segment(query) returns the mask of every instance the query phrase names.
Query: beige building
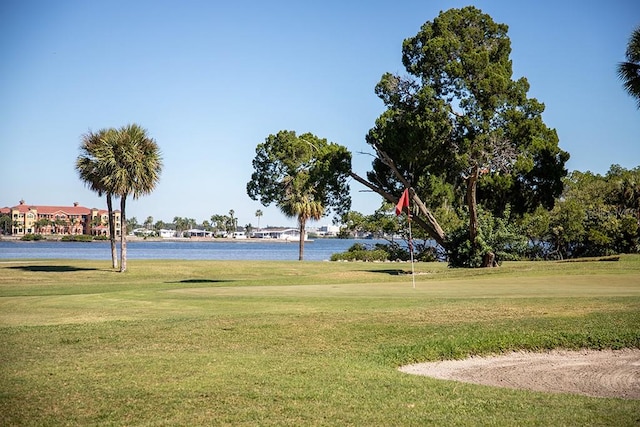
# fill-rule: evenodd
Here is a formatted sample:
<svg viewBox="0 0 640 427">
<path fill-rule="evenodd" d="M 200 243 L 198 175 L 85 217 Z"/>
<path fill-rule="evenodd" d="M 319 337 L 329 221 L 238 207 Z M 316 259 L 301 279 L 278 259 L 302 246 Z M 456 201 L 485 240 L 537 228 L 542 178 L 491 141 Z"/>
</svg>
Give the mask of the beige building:
<svg viewBox="0 0 640 427">
<path fill-rule="evenodd" d="M 83 207 L 76 203 L 71 206 L 52 206 L 30 205 L 21 200 L 18 206 L 0 208 L 0 216 L 7 215 L 11 220 L 11 235 L 40 234 L 75 235 L 84 234 L 97 236 L 101 235 L 109 236 L 108 221 L 108 211 L 100 209 Z M 120 235 L 120 211 L 116 209 L 114 212 L 116 237 Z"/>
</svg>

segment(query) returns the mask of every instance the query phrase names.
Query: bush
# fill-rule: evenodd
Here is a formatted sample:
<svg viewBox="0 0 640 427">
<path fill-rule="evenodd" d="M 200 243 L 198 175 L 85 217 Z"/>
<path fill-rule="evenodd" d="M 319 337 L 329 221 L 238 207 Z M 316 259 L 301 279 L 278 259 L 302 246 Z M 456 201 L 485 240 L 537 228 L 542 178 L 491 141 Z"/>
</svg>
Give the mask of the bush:
<svg viewBox="0 0 640 427">
<path fill-rule="evenodd" d="M 93 236 L 89 235 L 66 235 L 62 237 L 61 241 L 70 242 L 90 242 L 93 240 Z"/>
<path fill-rule="evenodd" d="M 29 233 L 31 234 L 26 234 L 23 236 L 22 236 L 20 240 L 25 241 L 37 241 L 42 240 L 45 238 L 40 234 L 33 234 Z"/>
<path fill-rule="evenodd" d="M 358 243 L 354 243 L 346 252 L 334 254 L 331 257 L 331 261 L 365 261 L 369 262 L 378 261 L 384 261 L 388 260 L 388 253 L 381 249 L 373 249 L 369 250 L 364 244 Z"/>
<path fill-rule="evenodd" d="M 469 230 L 467 224 L 453 231 L 447 236 L 448 244 L 447 256 L 451 267 L 475 268 L 483 266 L 485 256 L 491 253 L 495 255 L 495 262 L 500 263 L 504 261 L 518 260 L 525 256 L 529 249 L 526 238 L 515 225 L 502 218 L 495 217 L 489 212 L 480 210 L 478 217 L 479 227 L 476 245 L 472 246 L 469 240 Z M 510 213 L 508 207 L 503 216 L 508 219 Z"/>
<path fill-rule="evenodd" d="M 331 261 L 409 261 L 411 258 L 408 248 L 404 248 L 397 243 L 392 242 L 387 244 L 377 243 L 370 249 L 365 245 L 361 243 L 356 243 L 349 248 L 345 253 L 332 254 Z M 415 245 L 414 261 L 432 262 L 438 259 L 436 248 L 422 244 Z"/>
<path fill-rule="evenodd" d="M 410 254 L 408 250 L 402 247 L 396 242 L 392 242 L 388 244 L 379 243 L 374 246 L 378 250 L 384 251 L 387 255 L 387 260 L 398 260 L 405 261 L 410 259 Z"/>
</svg>

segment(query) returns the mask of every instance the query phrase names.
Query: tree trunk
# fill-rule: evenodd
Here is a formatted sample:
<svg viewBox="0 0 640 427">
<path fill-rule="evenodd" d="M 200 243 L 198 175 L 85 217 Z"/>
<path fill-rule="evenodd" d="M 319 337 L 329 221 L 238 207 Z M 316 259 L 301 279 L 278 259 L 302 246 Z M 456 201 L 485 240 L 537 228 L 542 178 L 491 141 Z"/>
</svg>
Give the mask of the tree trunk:
<svg viewBox="0 0 640 427">
<path fill-rule="evenodd" d="M 495 258 L 495 254 L 493 252 L 489 252 L 484 255 L 482 267 L 497 267 L 498 265 Z"/>
<path fill-rule="evenodd" d="M 480 172 L 478 165 L 474 165 L 471 175 L 467 179 L 467 191 L 466 196 L 469 213 L 469 238 L 472 250 L 473 251 L 477 250 L 477 239 L 479 226 L 478 221 L 478 215 L 476 194 L 477 184 Z M 487 252 L 483 257 L 482 267 L 496 267 L 497 263 L 495 257 L 495 253 L 491 252 Z"/>
<path fill-rule="evenodd" d="M 304 251 L 305 229 L 305 221 L 303 218 L 299 218 L 299 231 L 300 235 L 299 242 L 299 261 L 302 261 L 304 257 Z"/>
<path fill-rule="evenodd" d="M 126 259 L 127 255 L 126 248 L 126 243 L 127 227 L 125 211 L 126 203 L 126 193 L 121 196 L 121 248 L 120 272 L 126 272 Z"/>
<path fill-rule="evenodd" d="M 108 222 L 111 248 L 112 266 L 113 269 L 117 269 L 118 265 L 117 254 L 116 242 L 115 229 L 115 220 L 114 216 L 112 199 L 112 195 L 108 193 L 106 196 L 107 201 L 108 213 Z"/>
<path fill-rule="evenodd" d="M 430 236 L 440 245 L 445 249 L 445 243 L 446 237 L 444 232 L 440 226 L 436 219 L 428 208 L 424 204 L 411 187 L 410 192 L 412 200 L 418 207 L 422 215 L 427 219 L 422 222 L 426 224 L 421 226 L 422 228 L 429 232 Z M 422 219 L 420 218 L 414 218 L 414 220 Z M 416 221 L 419 225 L 421 222 Z"/>
<path fill-rule="evenodd" d="M 475 165 L 472 172 L 467 179 L 467 184 L 466 199 L 469 212 L 469 238 L 472 248 L 475 249 L 476 247 L 478 231 L 478 218 L 476 194 L 476 190 L 479 173 L 479 169 L 478 165 Z"/>
</svg>

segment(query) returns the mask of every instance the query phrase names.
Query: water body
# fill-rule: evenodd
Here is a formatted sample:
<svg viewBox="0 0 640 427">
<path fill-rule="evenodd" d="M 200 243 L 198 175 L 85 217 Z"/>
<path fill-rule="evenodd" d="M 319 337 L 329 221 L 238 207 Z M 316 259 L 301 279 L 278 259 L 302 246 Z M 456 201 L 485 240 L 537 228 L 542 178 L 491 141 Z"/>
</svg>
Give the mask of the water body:
<svg viewBox="0 0 640 427">
<path fill-rule="evenodd" d="M 231 241 L 131 241 L 127 243 L 127 259 L 168 259 L 191 260 L 298 260 L 298 242 L 238 241 L 232 242 Z M 0 259 L 28 258 L 33 259 L 72 259 L 111 260 L 109 241 L 81 242 L 40 241 L 36 242 L 8 241 L 0 241 Z M 310 261 L 328 261 L 333 253 L 343 252 L 357 242 L 372 246 L 376 240 L 332 239 L 317 239 L 304 245 L 304 259 Z"/>
</svg>

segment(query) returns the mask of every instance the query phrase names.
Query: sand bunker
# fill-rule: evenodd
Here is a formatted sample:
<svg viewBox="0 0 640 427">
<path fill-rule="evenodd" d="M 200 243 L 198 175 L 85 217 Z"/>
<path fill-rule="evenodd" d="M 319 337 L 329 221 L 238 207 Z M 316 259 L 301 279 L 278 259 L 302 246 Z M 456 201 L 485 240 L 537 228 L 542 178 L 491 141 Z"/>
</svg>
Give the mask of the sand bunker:
<svg viewBox="0 0 640 427">
<path fill-rule="evenodd" d="M 463 360 L 423 363 L 405 366 L 400 368 L 402 372 L 436 378 L 493 386 L 549 392 L 572 393 L 598 397 L 611 397 L 629 399 L 640 399 L 640 349 L 626 349 L 611 351 L 553 351 L 542 353 L 517 352 L 493 357 L 475 357 Z"/>
</svg>

